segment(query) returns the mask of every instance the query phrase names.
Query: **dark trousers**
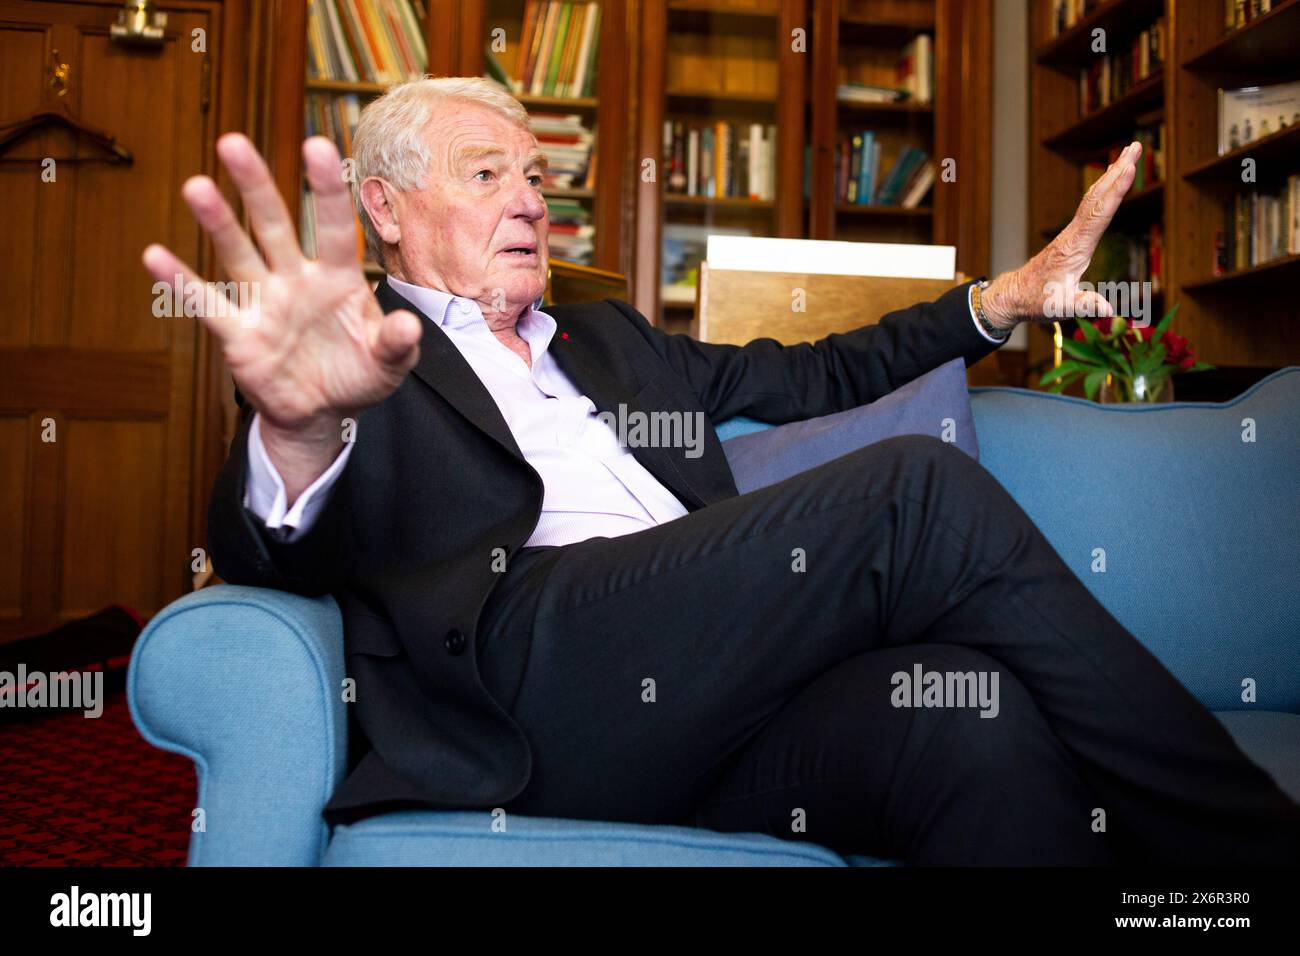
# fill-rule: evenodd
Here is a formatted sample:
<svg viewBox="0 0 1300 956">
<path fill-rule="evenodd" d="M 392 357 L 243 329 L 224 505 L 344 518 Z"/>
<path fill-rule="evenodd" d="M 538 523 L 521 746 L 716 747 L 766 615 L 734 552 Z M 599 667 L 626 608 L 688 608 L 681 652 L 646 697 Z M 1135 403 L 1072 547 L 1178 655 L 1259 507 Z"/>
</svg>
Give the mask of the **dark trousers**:
<svg viewBox="0 0 1300 956">
<path fill-rule="evenodd" d="M 962 452 L 934 438 L 908 436 L 877 443 L 772 485 L 636 534 L 520 551 L 487 606 L 479 660 L 485 683 L 524 729 L 534 753 L 530 784 L 505 810 L 531 815 L 701 826 L 716 830 L 760 832 L 918 864 L 1291 863 L 1300 858 L 1300 808 L 1242 753 L 1222 726 L 1085 588 L 998 480 Z M 997 677 L 997 712 L 953 695 L 924 707 L 896 674 L 915 675 L 919 671 Z"/>
</svg>

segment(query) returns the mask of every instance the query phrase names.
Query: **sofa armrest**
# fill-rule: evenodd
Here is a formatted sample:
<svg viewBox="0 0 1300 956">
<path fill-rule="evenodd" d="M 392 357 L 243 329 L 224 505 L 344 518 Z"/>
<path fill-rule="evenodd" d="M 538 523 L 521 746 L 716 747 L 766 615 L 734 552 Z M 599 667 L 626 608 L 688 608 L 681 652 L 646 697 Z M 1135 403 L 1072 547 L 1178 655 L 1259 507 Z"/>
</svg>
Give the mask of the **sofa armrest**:
<svg viewBox="0 0 1300 956">
<path fill-rule="evenodd" d="M 161 749 L 183 754 L 195 761 L 198 777 L 198 808 L 188 856 L 189 865 L 318 865 L 328 840 L 328 826 L 319 814 L 346 771 L 346 710 L 342 698 L 344 665 L 341 615 L 332 597 L 308 598 L 268 589 L 222 585 L 190 594 L 165 607 L 141 634 L 133 653 L 128 676 L 128 699 L 132 717 L 144 738 Z"/>
</svg>

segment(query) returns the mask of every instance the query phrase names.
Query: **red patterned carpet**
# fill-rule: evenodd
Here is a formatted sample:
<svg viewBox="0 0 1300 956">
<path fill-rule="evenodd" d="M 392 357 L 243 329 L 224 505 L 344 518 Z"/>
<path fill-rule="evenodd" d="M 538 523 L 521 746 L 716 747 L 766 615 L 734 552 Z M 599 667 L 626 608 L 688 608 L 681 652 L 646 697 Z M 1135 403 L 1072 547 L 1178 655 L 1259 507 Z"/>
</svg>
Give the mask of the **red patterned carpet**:
<svg viewBox="0 0 1300 956">
<path fill-rule="evenodd" d="M 119 691 L 106 699 L 102 716 L 90 720 L 78 713 L 53 715 L 30 721 L 0 725 L 0 866 L 184 866 L 188 846 L 189 828 L 197 790 L 193 764 L 186 758 L 156 749 L 141 737 L 130 720 L 125 693 Z"/>
</svg>

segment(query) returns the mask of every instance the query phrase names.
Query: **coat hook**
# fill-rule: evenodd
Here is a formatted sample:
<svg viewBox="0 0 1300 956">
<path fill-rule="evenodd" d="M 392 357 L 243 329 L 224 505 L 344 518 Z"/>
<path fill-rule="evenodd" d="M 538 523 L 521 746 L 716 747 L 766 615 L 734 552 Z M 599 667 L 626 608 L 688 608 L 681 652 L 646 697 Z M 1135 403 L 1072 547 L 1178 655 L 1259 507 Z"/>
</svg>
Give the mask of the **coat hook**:
<svg viewBox="0 0 1300 956">
<path fill-rule="evenodd" d="M 154 11 L 153 0 L 125 0 L 124 6 L 118 13 L 117 22 L 110 27 L 110 39 L 115 43 L 134 46 L 159 46 L 163 45 L 167 20 L 167 13 Z"/>
</svg>

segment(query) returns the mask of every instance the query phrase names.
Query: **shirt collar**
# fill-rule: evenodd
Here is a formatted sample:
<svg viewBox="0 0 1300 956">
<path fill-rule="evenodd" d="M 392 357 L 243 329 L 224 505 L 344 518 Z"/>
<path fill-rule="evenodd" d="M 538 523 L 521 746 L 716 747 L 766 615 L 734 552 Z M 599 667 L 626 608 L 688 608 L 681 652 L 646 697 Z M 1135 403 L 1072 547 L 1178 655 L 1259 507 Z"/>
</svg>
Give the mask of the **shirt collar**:
<svg viewBox="0 0 1300 956">
<path fill-rule="evenodd" d="M 456 296 L 443 291 L 416 285 L 399 280 L 389 275 L 386 280 L 393 289 L 422 311 L 436 324 L 445 329 L 462 328 L 484 322 L 480 308 L 475 300 Z M 544 298 L 544 293 L 532 303 L 529 310 L 520 317 L 521 328 L 534 313 L 541 315 L 540 308 Z M 524 331 L 520 328 L 521 337 Z"/>
</svg>

